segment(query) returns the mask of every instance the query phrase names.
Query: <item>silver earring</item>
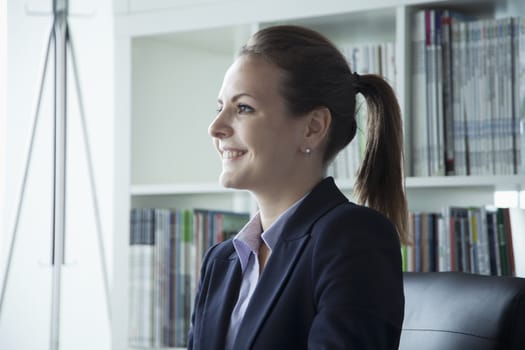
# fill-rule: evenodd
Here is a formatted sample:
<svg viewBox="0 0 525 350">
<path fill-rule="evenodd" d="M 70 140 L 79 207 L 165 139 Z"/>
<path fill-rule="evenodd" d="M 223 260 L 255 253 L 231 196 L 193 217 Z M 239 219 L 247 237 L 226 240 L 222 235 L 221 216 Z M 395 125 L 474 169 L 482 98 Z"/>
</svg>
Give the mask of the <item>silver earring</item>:
<svg viewBox="0 0 525 350">
<path fill-rule="evenodd" d="M 308 155 L 312 154 L 311 153 L 311 147 L 310 149 L 309 147 L 305 149 L 305 153 Z"/>
</svg>

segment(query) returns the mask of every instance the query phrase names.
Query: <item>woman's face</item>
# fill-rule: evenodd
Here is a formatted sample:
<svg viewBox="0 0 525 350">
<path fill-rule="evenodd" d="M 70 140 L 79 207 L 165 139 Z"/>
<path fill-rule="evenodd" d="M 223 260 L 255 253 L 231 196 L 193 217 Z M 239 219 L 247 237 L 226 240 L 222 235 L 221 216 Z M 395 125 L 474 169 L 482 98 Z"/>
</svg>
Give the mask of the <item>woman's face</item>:
<svg viewBox="0 0 525 350">
<path fill-rule="evenodd" d="M 255 192 L 270 191 L 279 191 L 293 185 L 292 180 L 300 169 L 297 165 L 301 157 L 306 157 L 302 152 L 305 132 L 305 118 L 292 117 L 287 110 L 284 98 L 280 94 L 280 86 L 284 73 L 275 66 L 261 58 L 250 56 L 242 56 L 235 61 L 226 73 L 218 98 L 218 114 L 209 127 L 209 133 L 222 160 L 222 172 L 219 179 L 225 187 L 251 190 Z"/>
</svg>

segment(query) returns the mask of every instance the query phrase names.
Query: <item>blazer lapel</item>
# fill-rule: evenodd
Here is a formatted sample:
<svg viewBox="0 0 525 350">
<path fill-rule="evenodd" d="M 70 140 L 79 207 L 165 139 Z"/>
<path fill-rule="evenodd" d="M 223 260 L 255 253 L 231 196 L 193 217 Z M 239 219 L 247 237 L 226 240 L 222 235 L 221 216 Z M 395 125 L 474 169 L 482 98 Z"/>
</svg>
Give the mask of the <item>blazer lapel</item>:
<svg viewBox="0 0 525 350">
<path fill-rule="evenodd" d="M 285 226 L 282 234 L 265 268 L 249 304 L 238 332 L 233 349 L 250 349 L 259 330 L 279 295 L 289 279 L 294 267 L 310 237 L 310 228 L 317 219 L 332 208 L 337 205 L 348 201 L 344 195 L 338 190 L 332 178 L 328 178 L 320 182 L 305 199 L 290 218 Z"/>
<path fill-rule="evenodd" d="M 300 238 L 292 241 L 282 241 L 276 246 L 271 258 L 270 257 L 252 297 L 240 326 L 237 337 L 234 344 L 234 349 L 250 349 L 253 341 L 259 329 L 285 284 L 309 236 L 305 235 Z"/>
<path fill-rule="evenodd" d="M 226 336 L 232 310 L 237 300 L 240 284 L 242 280 L 242 275 L 239 261 L 236 256 L 234 251 L 229 258 L 225 259 L 218 258 L 214 260 L 211 269 L 211 278 L 208 290 L 209 294 L 203 317 L 203 321 L 200 328 L 206 332 L 198 337 L 196 338 L 201 340 L 201 345 L 197 348 L 204 349 L 224 349 Z"/>
</svg>

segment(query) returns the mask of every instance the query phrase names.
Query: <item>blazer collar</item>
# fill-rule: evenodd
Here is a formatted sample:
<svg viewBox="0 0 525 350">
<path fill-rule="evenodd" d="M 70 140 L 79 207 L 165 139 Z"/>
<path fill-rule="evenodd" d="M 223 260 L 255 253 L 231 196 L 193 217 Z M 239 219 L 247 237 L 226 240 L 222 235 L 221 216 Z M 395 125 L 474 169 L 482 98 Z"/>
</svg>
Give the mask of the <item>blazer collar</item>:
<svg viewBox="0 0 525 350">
<path fill-rule="evenodd" d="M 284 229 L 283 233 L 274 250 L 261 276 L 247 309 L 237 335 L 234 345 L 234 349 L 249 349 L 275 301 L 279 296 L 287 281 L 310 236 L 310 228 L 315 221 L 332 208 L 348 200 L 336 187 L 333 178 L 329 177 L 321 181 L 309 194 L 290 218 Z"/>
<path fill-rule="evenodd" d="M 327 177 L 318 183 L 307 196 L 289 220 L 284 230 L 283 234 L 284 240 L 294 240 L 308 233 L 312 224 L 328 211 L 340 204 L 348 201 L 344 194 L 338 189 L 332 177 Z"/>
</svg>

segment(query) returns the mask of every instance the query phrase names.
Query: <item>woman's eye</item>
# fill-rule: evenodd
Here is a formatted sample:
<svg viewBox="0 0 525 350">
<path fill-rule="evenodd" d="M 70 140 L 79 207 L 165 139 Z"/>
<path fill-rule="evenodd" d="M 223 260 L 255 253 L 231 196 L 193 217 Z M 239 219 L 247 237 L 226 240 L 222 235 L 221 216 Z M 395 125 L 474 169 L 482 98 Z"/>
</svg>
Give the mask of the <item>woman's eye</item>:
<svg viewBox="0 0 525 350">
<path fill-rule="evenodd" d="M 254 111 L 255 110 L 251 107 L 247 105 L 243 104 L 239 104 L 238 107 L 238 112 L 241 113 L 250 113 Z"/>
<path fill-rule="evenodd" d="M 216 110 L 217 114 L 221 112 L 222 110 L 222 106 L 217 106 Z"/>
</svg>

